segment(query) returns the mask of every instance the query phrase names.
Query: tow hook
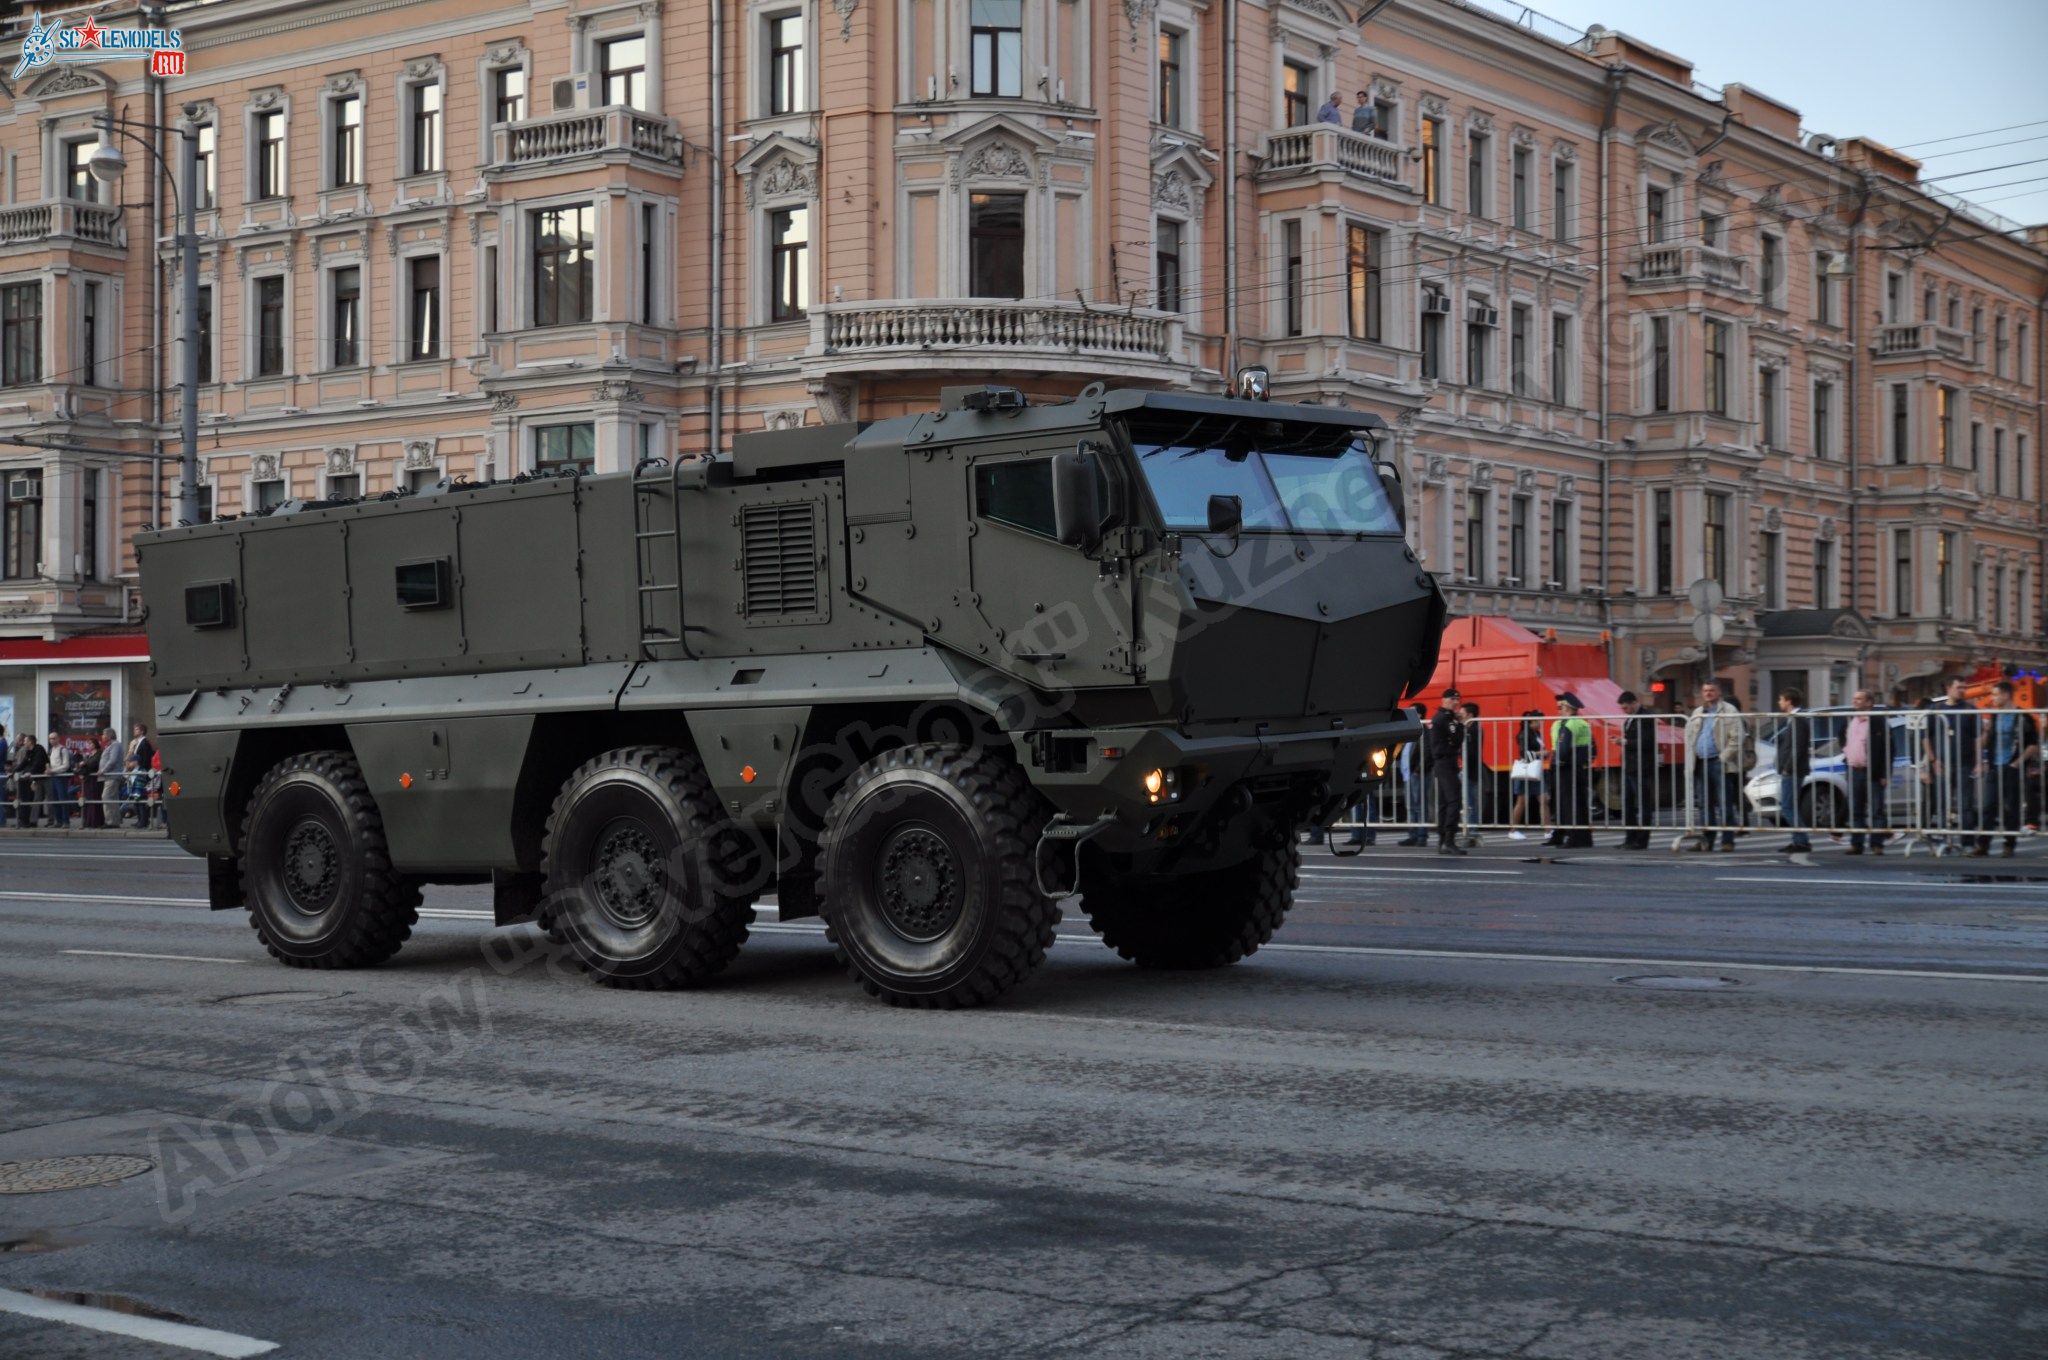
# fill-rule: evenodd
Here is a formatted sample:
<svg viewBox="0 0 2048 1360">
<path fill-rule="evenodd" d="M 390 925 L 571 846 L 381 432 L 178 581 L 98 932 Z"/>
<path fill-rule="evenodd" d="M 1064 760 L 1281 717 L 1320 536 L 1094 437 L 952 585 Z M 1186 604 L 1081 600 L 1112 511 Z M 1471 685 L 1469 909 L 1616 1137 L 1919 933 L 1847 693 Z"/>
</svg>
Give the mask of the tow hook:
<svg viewBox="0 0 2048 1360">
<path fill-rule="evenodd" d="M 1078 888 L 1079 876 L 1078 856 L 1082 845 L 1115 823 L 1118 819 L 1112 814 L 1106 814 L 1091 822 L 1081 822 L 1059 812 L 1045 826 L 1034 849 L 1033 862 L 1035 884 L 1041 895 L 1053 899 L 1064 897 Z M 1071 872 L 1065 888 L 1048 887 L 1045 875 L 1047 846 L 1070 846 Z"/>
</svg>

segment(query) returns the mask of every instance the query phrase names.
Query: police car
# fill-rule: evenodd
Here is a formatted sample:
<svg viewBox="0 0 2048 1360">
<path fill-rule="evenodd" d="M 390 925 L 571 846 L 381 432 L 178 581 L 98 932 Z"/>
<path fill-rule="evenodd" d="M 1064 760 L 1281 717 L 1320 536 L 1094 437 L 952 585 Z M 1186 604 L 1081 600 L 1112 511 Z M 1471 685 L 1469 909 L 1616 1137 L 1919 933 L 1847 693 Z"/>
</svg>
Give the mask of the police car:
<svg viewBox="0 0 2048 1360">
<path fill-rule="evenodd" d="M 1850 825 L 1850 792 L 1842 743 L 1853 708 L 1826 708 L 1806 713 L 1813 721 L 1813 752 L 1810 771 L 1801 791 L 1801 824 L 1813 828 L 1842 828 Z M 1918 793 L 1916 756 L 1926 727 L 1924 714 L 1890 714 L 1892 766 L 1887 793 L 1888 819 L 1893 826 L 1911 825 Z M 1784 726 L 1782 720 L 1768 729 L 1756 745 L 1757 761 L 1743 789 L 1755 821 L 1761 824 L 1776 823 L 1779 813 L 1779 778 L 1775 765 L 1775 736 Z"/>
</svg>

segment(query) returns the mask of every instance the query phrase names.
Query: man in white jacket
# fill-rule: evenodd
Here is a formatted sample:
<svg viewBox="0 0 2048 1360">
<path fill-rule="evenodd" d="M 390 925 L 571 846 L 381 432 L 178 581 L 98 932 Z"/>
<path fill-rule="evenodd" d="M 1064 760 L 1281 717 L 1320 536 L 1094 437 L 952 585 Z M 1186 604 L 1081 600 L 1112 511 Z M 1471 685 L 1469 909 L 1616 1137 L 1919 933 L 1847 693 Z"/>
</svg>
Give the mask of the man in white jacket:
<svg viewBox="0 0 2048 1360">
<path fill-rule="evenodd" d="M 1717 682 L 1709 681 L 1701 687 L 1701 704 L 1688 716 L 1685 733 L 1687 779 L 1695 797 L 1688 823 L 1702 829 L 1692 849 L 1699 851 L 1711 850 L 1717 833 L 1721 851 L 1733 851 L 1737 810 L 1733 783 L 1746 769 L 1747 727 L 1737 708 L 1724 700 Z"/>
</svg>

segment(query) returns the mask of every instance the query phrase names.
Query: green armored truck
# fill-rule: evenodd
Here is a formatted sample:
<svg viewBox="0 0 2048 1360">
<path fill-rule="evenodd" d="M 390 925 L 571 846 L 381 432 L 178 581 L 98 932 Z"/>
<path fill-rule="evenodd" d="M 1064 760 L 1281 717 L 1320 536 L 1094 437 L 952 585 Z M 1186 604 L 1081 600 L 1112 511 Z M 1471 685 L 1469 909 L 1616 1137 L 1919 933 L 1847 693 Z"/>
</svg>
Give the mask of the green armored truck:
<svg viewBox="0 0 2048 1360">
<path fill-rule="evenodd" d="M 1031 404 L 1006 387 L 947 389 L 940 411 L 895 419 L 741 435 L 728 456 L 644 462 L 629 474 L 529 476 L 344 502 L 290 502 L 269 513 L 142 534 L 138 542 L 171 836 L 208 862 L 211 905 L 245 909 L 270 953 L 293 967 L 351 967 L 387 960 L 409 936 L 427 883 L 490 883 L 499 924 L 536 920 L 560 949 L 608 985 L 651 989 L 699 982 L 733 960 L 766 893 L 783 920 L 818 915 L 847 970 L 871 993 L 898 1004 L 952 1007 L 996 998 L 1039 964 L 1070 893 L 1106 941 L 1140 966 L 1209 968 L 1249 955 L 1282 923 L 1298 879 L 1298 832 L 1356 802 L 1415 728 L 1397 702 L 1432 673 L 1445 616 L 1440 593 L 1403 538 L 1398 480 L 1377 458 L 1381 421 L 1338 408 L 1095 386 L 1068 403 Z"/>
</svg>

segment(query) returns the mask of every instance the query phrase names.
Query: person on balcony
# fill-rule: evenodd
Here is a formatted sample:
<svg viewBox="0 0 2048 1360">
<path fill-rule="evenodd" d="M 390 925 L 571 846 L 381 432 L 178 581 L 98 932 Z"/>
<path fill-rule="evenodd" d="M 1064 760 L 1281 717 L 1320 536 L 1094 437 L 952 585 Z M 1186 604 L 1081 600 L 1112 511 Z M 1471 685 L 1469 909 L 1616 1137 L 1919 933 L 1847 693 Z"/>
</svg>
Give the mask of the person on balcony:
<svg viewBox="0 0 2048 1360">
<path fill-rule="evenodd" d="M 1367 90 L 1359 90 L 1357 94 L 1357 103 L 1351 116 L 1351 130 L 1366 135 L 1378 135 L 1377 110 Z"/>
<path fill-rule="evenodd" d="M 1333 90 L 1324 104 L 1319 110 L 1317 116 L 1318 122 L 1341 126 L 1345 123 L 1341 94 Z"/>
</svg>

